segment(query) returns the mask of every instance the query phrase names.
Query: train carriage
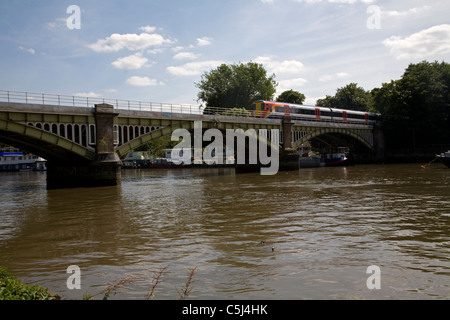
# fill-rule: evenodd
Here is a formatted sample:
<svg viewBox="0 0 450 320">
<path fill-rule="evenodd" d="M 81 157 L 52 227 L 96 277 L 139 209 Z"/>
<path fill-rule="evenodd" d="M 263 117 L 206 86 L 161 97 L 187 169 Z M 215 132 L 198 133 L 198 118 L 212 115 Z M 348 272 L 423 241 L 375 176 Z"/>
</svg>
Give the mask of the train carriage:
<svg viewBox="0 0 450 320">
<path fill-rule="evenodd" d="M 269 101 L 264 101 L 260 100 L 253 103 L 252 109 L 254 118 L 255 117 L 274 119 L 280 119 L 289 114 L 293 120 L 312 121 L 336 122 L 354 124 L 363 124 L 368 125 L 372 124 L 379 119 L 380 115 L 369 112 L 320 107 L 316 106 L 311 106 Z"/>
</svg>

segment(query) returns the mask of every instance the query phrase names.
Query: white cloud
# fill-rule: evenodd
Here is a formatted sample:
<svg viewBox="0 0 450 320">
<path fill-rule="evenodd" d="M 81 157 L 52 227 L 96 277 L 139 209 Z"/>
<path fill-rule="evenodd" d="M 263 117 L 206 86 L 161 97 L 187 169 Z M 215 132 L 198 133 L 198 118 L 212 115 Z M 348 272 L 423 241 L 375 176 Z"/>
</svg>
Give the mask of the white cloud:
<svg viewBox="0 0 450 320">
<path fill-rule="evenodd" d="M 215 60 L 210 60 L 208 61 L 194 62 L 183 64 L 185 65 L 179 66 L 171 66 L 167 68 L 167 71 L 172 74 L 178 76 L 190 76 L 199 75 L 216 67 L 222 64 L 223 62 Z"/>
<path fill-rule="evenodd" d="M 450 53 L 450 24 L 442 24 L 418 32 L 404 38 L 397 36 L 393 36 L 383 41 L 383 44 L 390 49 L 390 53 L 398 59 L 414 59 L 423 58 L 440 54 Z"/>
<path fill-rule="evenodd" d="M 368 4 L 376 2 L 376 0 L 328 0 L 326 1 L 330 3 L 347 4 L 353 4 L 359 2 L 366 4 Z M 312 4 L 322 2 L 322 0 L 295 0 L 295 2 Z M 261 0 L 261 2 L 266 3 L 272 3 L 275 1 L 273 0 Z"/>
<path fill-rule="evenodd" d="M 321 0 L 296 0 L 296 2 L 302 3 L 300 2 L 311 3 L 317 3 L 323 1 Z"/>
<path fill-rule="evenodd" d="M 45 25 L 50 29 L 58 28 L 62 27 L 65 28 L 67 27 L 66 22 L 67 24 L 67 17 L 63 17 L 65 18 L 58 18 L 54 21 L 53 22 L 49 22 Z"/>
<path fill-rule="evenodd" d="M 156 27 L 150 26 L 145 26 L 141 27 L 138 29 L 146 33 L 153 33 L 156 29 Z"/>
<path fill-rule="evenodd" d="M 319 80 L 321 82 L 326 82 L 338 79 L 342 79 L 347 78 L 351 75 L 349 74 L 344 72 L 340 72 L 340 73 L 325 75 L 320 77 Z"/>
<path fill-rule="evenodd" d="M 178 52 L 184 49 L 184 47 L 180 46 L 175 46 L 177 47 L 173 47 L 172 50 L 172 51 L 177 52 Z"/>
<path fill-rule="evenodd" d="M 112 64 L 115 68 L 133 70 L 142 68 L 148 61 L 148 59 L 142 56 L 142 53 L 136 53 L 136 54 L 121 58 L 117 59 L 116 61 L 112 62 Z"/>
<path fill-rule="evenodd" d="M 328 2 L 333 3 L 351 4 L 353 4 L 359 2 L 363 3 L 368 4 L 376 2 L 376 0 L 328 0 Z"/>
<path fill-rule="evenodd" d="M 306 96 L 304 103 L 304 105 L 306 105 L 315 106 L 318 99 L 322 99 L 325 97 L 316 98 L 318 97 L 310 97 Z"/>
<path fill-rule="evenodd" d="M 19 48 L 22 52 L 23 51 L 27 52 L 33 55 L 35 54 L 35 50 L 32 48 L 25 48 L 21 46 L 19 46 Z"/>
<path fill-rule="evenodd" d="M 119 34 L 115 33 L 104 39 L 100 39 L 96 42 L 87 46 L 94 51 L 99 52 L 114 52 L 119 51 L 125 48 L 132 51 L 141 50 L 145 49 L 152 46 L 160 46 L 166 44 L 172 43 L 172 41 L 158 34 L 151 33 L 131 34 Z"/>
<path fill-rule="evenodd" d="M 129 77 L 126 81 L 127 84 L 134 86 L 139 86 L 143 87 L 148 86 L 165 85 L 163 84 L 165 83 L 159 82 L 157 80 L 147 77 L 131 76 L 133 77 Z"/>
<path fill-rule="evenodd" d="M 211 45 L 213 39 L 208 37 L 201 37 L 203 38 L 198 38 L 197 41 L 197 46 L 201 47 L 202 46 L 206 46 Z"/>
<path fill-rule="evenodd" d="M 389 17 L 401 17 L 408 16 L 413 14 L 417 14 L 425 11 L 431 9 L 431 7 L 426 5 L 421 7 L 416 7 L 403 11 L 391 10 L 393 11 L 382 11 L 382 15 Z"/>
<path fill-rule="evenodd" d="M 154 55 L 164 52 L 164 49 L 162 48 L 155 48 L 157 49 L 153 49 L 147 50 L 147 54 L 154 54 Z"/>
<path fill-rule="evenodd" d="M 177 60 L 181 60 L 185 59 L 194 60 L 200 57 L 201 56 L 200 54 L 196 54 L 191 52 L 181 52 L 177 54 L 173 57 L 173 58 Z"/>
<path fill-rule="evenodd" d="M 93 92 L 81 92 L 79 93 L 75 93 L 74 96 L 81 97 L 97 98 L 101 97 L 101 95 L 97 93 Z"/>
<path fill-rule="evenodd" d="M 294 79 L 290 79 L 278 81 L 277 93 L 278 95 L 287 90 L 291 90 L 298 91 L 300 87 L 304 86 L 308 81 L 306 79 L 302 78 L 296 78 Z"/>
<path fill-rule="evenodd" d="M 273 57 L 263 56 L 255 58 L 254 62 L 262 64 L 266 68 L 267 68 L 269 73 L 275 73 L 276 75 L 281 74 L 297 74 L 304 70 L 304 66 L 302 62 L 296 60 L 292 60 L 276 61 L 271 58 Z"/>
</svg>

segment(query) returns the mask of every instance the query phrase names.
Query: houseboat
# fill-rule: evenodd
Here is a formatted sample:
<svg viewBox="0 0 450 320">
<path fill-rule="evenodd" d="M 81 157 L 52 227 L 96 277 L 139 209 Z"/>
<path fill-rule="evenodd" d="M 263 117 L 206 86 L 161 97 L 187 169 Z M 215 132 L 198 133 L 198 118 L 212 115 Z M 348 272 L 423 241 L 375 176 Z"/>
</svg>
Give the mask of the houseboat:
<svg viewBox="0 0 450 320">
<path fill-rule="evenodd" d="M 25 153 L 17 149 L 11 148 L 2 148 L 0 151 L 0 171 L 46 171 L 46 160 L 40 157 L 33 154 Z"/>
</svg>

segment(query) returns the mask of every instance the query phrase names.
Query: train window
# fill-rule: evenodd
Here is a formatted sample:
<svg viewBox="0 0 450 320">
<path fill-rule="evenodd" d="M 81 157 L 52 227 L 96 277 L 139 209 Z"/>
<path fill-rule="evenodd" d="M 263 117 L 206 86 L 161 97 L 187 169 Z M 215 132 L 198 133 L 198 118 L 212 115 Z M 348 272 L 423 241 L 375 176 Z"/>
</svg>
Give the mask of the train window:
<svg viewBox="0 0 450 320">
<path fill-rule="evenodd" d="M 284 112 L 285 114 L 289 114 L 290 112 L 290 107 L 286 105 L 282 108 L 284 108 Z"/>
<path fill-rule="evenodd" d="M 256 104 L 253 104 L 252 106 L 252 110 L 256 110 Z"/>
</svg>

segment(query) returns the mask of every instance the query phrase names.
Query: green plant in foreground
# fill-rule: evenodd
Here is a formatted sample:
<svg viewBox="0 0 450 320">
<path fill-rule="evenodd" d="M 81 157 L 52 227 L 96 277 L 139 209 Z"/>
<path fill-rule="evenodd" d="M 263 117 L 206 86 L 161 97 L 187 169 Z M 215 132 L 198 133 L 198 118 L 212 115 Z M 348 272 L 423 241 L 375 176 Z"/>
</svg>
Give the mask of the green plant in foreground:
<svg viewBox="0 0 450 320">
<path fill-rule="evenodd" d="M 0 300 L 58 300 L 61 298 L 54 294 L 47 289 L 36 285 L 31 286 L 23 283 L 7 272 L 5 268 L 0 267 Z"/>
</svg>

